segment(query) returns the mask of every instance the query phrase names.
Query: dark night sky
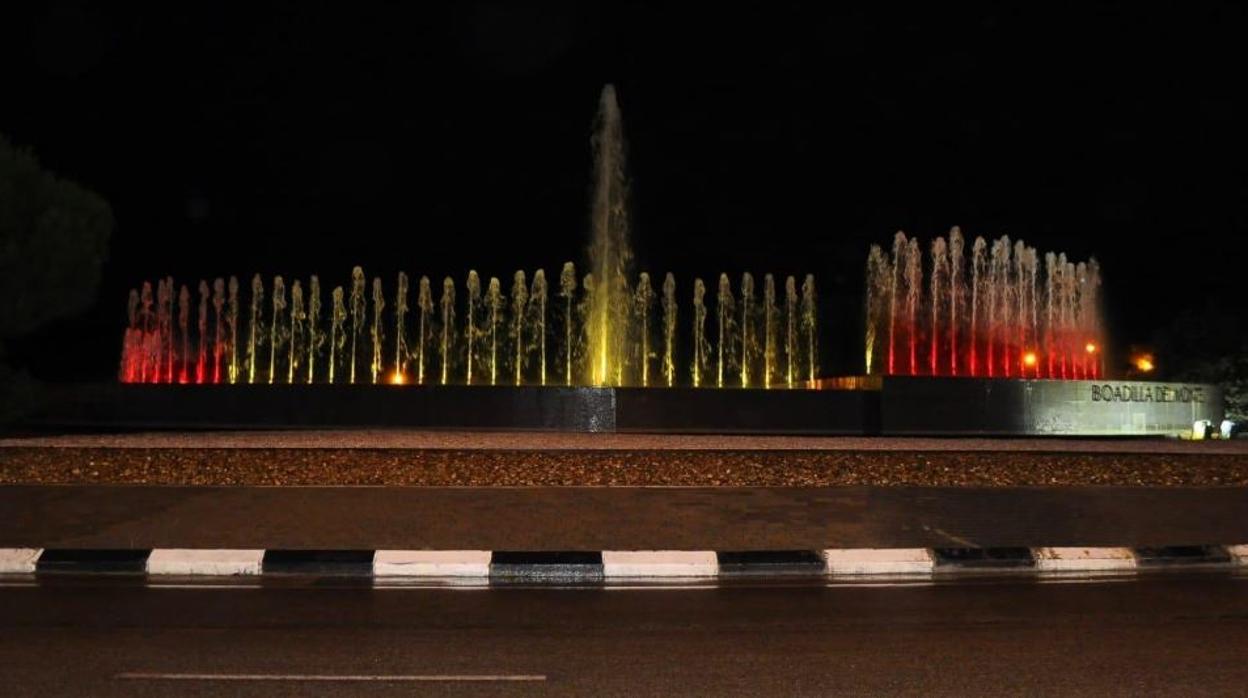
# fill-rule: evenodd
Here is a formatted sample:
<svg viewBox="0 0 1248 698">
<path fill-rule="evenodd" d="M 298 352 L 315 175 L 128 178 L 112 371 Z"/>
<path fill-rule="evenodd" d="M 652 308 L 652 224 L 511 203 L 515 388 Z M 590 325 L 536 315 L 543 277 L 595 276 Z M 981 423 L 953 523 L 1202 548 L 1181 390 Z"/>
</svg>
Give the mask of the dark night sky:
<svg viewBox="0 0 1248 698">
<path fill-rule="evenodd" d="M 832 369 L 850 370 L 857 355 L 863 261 L 870 242 L 886 243 L 897 228 L 931 238 L 958 223 L 968 235 L 1011 235 L 1037 246 L 1102 260 L 1116 346 L 1147 340 L 1157 325 L 1189 303 L 1241 297 L 1248 260 L 1248 164 L 1243 11 L 1230 6 L 1177 5 L 1164 12 L 1144 12 L 1145 3 L 1036 5 L 1034 12 L 1004 8 L 848 11 L 829 3 L 766 3 L 753 10 L 681 9 L 655 5 L 401 4 L 378 10 L 222 9 L 214 3 L 165 3 L 158 10 L 47 1 L 0 17 L 0 131 L 34 149 L 48 167 L 103 193 L 113 205 L 118 223 L 100 304 L 90 316 L 63 323 L 25 351 L 37 355 L 73 336 L 82 375 L 107 375 L 113 368 L 124 320 L 125 290 L 145 278 L 318 272 L 328 281 L 346 280 L 354 262 L 373 272 L 463 276 L 469 266 L 507 279 L 516 267 L 555 269 L 564 259 L 581 259 L 586 242 L 590 125 L 602 83 L 617 83 L 630 144 L 635 241 L 641 268 L 707 277 L 722 270 L 817 274 Z"/>
</svg>

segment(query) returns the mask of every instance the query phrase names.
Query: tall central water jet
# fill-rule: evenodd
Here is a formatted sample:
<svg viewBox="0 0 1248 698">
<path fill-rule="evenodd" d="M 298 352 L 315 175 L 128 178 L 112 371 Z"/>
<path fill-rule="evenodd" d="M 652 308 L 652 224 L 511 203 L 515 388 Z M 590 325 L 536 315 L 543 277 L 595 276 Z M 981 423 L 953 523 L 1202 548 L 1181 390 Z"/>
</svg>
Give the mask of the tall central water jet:
<svg viewBox="0 0 1248 698">
<path fill-rule="evenodd" d="M 590 310 L 589 339 L 592 383 L 599 385 L 613 385 L 622 382 L 623 345 L 626 333 L 630 303 L 627 280 L 631 259 L 627 213 L 627 188 L 624 138 L 620 112 L 614 87 L 607 84 L 601 93 L 592 144 L 594 152 L 594 183 L 591 214 L 590 264 L 595 283 Z"/>
</svg>

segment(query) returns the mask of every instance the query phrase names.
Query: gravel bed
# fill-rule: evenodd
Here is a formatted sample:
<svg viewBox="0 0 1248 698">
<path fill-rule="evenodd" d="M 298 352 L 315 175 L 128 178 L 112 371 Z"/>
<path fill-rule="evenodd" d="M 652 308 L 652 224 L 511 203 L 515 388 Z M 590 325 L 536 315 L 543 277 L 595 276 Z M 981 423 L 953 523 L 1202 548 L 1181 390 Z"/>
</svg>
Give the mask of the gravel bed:
<svg viewBox="0 0 1248 698">
<path fill-rule="evenodd" d="M 1248 453 L 1190 451 L 1181 453 L 908 450 L 646 449 L 539 449 L 261 448 L 18 446 L 0 447 L 0 484 L 105 484 L 236 486 L 305 486 L 326 485 L 575 487 L 650 486 L 801 487 L 857 485 L 1003 487 L 1032 486 L 1248 486 Z"/>
</svg>

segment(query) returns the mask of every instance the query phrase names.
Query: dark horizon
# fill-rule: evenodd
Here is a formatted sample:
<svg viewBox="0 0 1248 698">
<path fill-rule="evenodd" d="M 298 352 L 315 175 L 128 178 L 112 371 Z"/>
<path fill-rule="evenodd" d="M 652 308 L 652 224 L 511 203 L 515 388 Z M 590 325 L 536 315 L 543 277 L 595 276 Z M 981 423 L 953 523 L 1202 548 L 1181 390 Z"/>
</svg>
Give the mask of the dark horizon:
<svg viewBox="0 0 1248 698">
<path fill-rule="evenodd" d="M 354 263 L 392 283 L 394 272 L 462 279 L 469 268 L 507 280 L 515 268 L 556 270 L 564 260 L 584 260 L 590 176 L 589 136 L 598 93 L 605 82 L 617 85 L 629 144 L 634 242 L 640 269 L 676 273 L 684 299 L 694 276 L 815 273 L 820 291 L 825 373 L 852 372 L 861 346 L 863 269 L 869 244 L 887 246 L 897 229 L 928 241 L 957 224 L 967 236 L 1023 238 L 1030 246 L 1101 261 L 1114 349 L 1146 343 L 1188 308 L 1223 303 L 1229 327 L 1245 324 L 1239 273 L 1248 261 L 1244 108 L 1234 91 L 1242 10 L 1229 5 L 1198 14 L 1146 13 L 1124 3 L 1062 14 L 999 9 L 898 15 L 799 9 L 722 14 L 632 6 L 596 10 L 569 3 L 528 10 L 484 4 L 328 16 L 301 10 L 235 14 L 209 5 L 163 11 L 58 3 L 23 9 L 2 31 L 7 103 L 0 131 L 36 153 L 47 168 L 105 195 L 117 221 L 99 301 L 87 317 L 65 321 L 14 351 L 45 377 L 71 361 L 70 376 L 105 378 L 116 368 L 128 288 L 168 274 L 188 283 L 203 277 L 318 273 L 329 287 L 346 280 Z"/>
</svg>

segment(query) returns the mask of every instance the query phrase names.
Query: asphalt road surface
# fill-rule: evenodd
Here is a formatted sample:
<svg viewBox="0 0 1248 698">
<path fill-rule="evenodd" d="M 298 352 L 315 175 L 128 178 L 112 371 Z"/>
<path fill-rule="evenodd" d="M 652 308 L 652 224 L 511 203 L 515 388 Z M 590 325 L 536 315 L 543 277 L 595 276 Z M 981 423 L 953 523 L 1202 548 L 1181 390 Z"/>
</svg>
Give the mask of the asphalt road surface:
<svg viewBox="0 0 1248 698">
<path fill-rule="evenodd" d="M 1242 694 L 1248 681 L 1248 577 L 1226 574 L 1162 574 L 1111 581 L 1050 582 L 1005 578 L 932 585 L 787 586 L 776 584 L 682 588 L 373 588 L 323 580 L 291 580 L 279 584 L 153 588 L 134 582 L 59 580 L 41 585 L 15 581 L 0 588 L 0 693 L 7 695 L 602 695 L 1036 695 Z"/>
</svg>

